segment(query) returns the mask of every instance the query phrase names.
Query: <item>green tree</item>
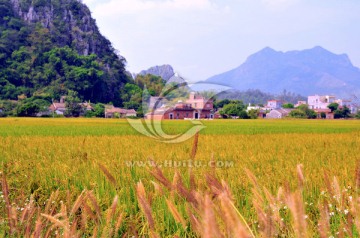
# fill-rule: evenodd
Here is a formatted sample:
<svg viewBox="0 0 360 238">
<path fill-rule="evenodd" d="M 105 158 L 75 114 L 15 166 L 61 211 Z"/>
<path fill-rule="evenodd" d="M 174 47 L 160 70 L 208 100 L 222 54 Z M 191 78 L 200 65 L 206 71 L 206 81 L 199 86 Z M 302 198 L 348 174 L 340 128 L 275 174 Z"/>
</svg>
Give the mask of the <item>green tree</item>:
<svg viewBox="0 0 360 238">
<path fill-rule="evenodd" d="M 284 108 L 293 109 L 294 107 L 294 105 L 290 103 L 286 103 L 288 104 L 283 104 L 282 108 L 283 107 Z"/>
<path fill-rule="evenodd" d="M 159 96 L 161 93 L 165 85 L 165 82 L 161 77 L 149 74 L 145 75 L 137 75 L 135 79 L 135 84 L 141 89 L 143 89 L 146 85 L 146 87 L 149 92 L 151 96 Z"/>
<path fill-rule="evenodd" d="M 298 109 L 296 109 L 294 110 L 289 113 L 289 117 L 296 118 L 306 119 L 308 118 L 306 113 L 302 110 Z"/>
<path fill-rule="evenodd" d="M 19 103 L 9 100 L 0 100 L 0 108 L 2 111 L 1 116 L 3 117 L 10 116 L 14 116 L 16 115 L 16 111 L 17 105 Z"/>
<path fill-rule="evenodd" d="M 250 119 L 250 118 L 246 111 L 244 110 L 243 110 L 239 112 L 238 115 L 240 119 Z"/>
<path fill-rule="evenodd" d="M 100 103 L 99 103 L 95 105 L 94 108 L 94 114 L 96 117 L 100 117 L 101 118 L 105 116 L 105 105 Z"/>
<path fill-rule="evenodd" d="M 330 103 L 328 106 L 329 109 L 333 112 L 337 110 L 339 106 L 339 104 L 337 103 Z"/>
<path fill-rule="evenodd" d="M 296 109 L 300 110 L 305 113 L 307 118 L 310 119 L 314 119 L 318 116 L 317 115 L 314 110 L 310 109 L 309 109 L 308 105 L 304 104 L 302 105 L 301 105 Z"/>
<path fill-rule="evenodd" d="M 245 105 L 241 102 L 243 101 L 234 101 L 229 104 L 226 104 L 220 112 L 221 115 L 231 116 L 232 117 L 236 117 L 236 116 L 244 119 L 248 117 L 246 112 L 245 111 Z M 246 117 L 245 114 L 246 113 Z"/>
<path fill-rule="evenodd" d="M 258 117 L 258 115 L 259 111 L 254 109 L 252 109 L 248 111 L 248 115 L 250 118 L 251 119 L 257 119 Z"/>
<path fill-rule="evenodd" d="M 222 108 L 226 105 L 231 103 L 232 102 L 228 99 L 224 99 L 224 100 L 217 101 L 214 105 L 214 109 L 215 108 L 217 109 Z"/>
<path fill-rule="evenodd" d="M 16 108 L 16 112 L 17 116 L 22 117 L 31 117 L 35 116 L 39 111 L 40 113 L 40 107 L 36 104 L 33 102 L 28 102 L 30 103 L 25 103 L 21 104 Z"/>
<path fill-rule="evenodd" d="M 67 95 L 65 99 L 65 106 L 66 110 L 64 114 L 64 116 L 69 117 L 79 117 L 83 110 L 82 105 L 81 107 L 80 102 L 81 102 L 76 91 L 69 90 Z"/>
<path fill-rule="evenodd" d="M 355 118 L 360 119 L 360 110 L 356 113 Z"/>
<path fill-rule="evenodd" d="M 334 112 L 334 117 L 335 119 L 346 118 L 350 118 L 351 111 L 350 110 L 348 107 L 344 106 L 344 107 L 336 109 Z"/>
</svg>

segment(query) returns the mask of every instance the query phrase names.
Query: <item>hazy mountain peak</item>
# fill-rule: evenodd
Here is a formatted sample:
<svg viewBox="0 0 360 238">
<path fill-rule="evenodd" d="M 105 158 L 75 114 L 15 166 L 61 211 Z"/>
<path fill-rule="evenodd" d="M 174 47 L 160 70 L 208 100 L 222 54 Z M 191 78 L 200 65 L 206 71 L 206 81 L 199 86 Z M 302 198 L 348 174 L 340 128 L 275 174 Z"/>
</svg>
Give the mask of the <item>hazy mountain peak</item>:
<svg viewBox="0 0 360 238">
<path fill-rule="evenodd" d="M 283 89 L 304 95 L 319 94 L 334 94 L 340 97 L 355 93 L 360 94 L 360 69 L 353 66 L 349 58 L 346 54 L 335 54 L 320 46 L 316 46 L 312 48 L 304 50 L 283 52 L 267 47 L 252 55 L 239 67 L 225 73 L 217 75 L 205 81 L 209 83 L 224 84 L 233 88 L 241 90 L 254 89 L 259 89 L 266 92 L 275 93 L 280 93 Z"/>
<path fill-rule="evenodd" d="M 174 70 L 172 66 L 167 64 L 166 64 L 159 66 L 155 66 L 150 68 L 146 70 L 143 70 L 138 74 L 142 75 L 151 74 L 156 76 L 160 76 L 162 78 L 167 81 L 172 77 L 175 75 Z"/>
<path fill-rule="evenodd" d="M 257 53 L 274 53 L 278 52 L 276 51 L 270 47 L 266 47 L 264 48 Z"/>
</svg>

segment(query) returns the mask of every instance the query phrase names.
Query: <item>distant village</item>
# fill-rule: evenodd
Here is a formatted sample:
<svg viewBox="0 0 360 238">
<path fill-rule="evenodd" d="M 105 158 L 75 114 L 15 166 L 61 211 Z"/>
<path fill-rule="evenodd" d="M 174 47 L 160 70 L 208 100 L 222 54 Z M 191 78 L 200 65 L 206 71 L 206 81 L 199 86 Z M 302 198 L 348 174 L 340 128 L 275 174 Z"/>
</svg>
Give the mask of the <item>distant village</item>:
<svg viewBox="0 0 360 238">
<path fill-rule="evenodd" d="M 149 102 L 149 112 L 144 115 L 144 119 L 165 120 L 210 119 L 233 118 L 235 119 L 240 117 L 233 115 L 221 114 L 222 108 L 215 109 L 213 99 L 208 99 L 200 94 L 192 92 L 186 101 L 179 101 L 174 105 L 170 106 L 164 98 L 156 97 L 150 97 Z M 358 113 L 358 106 L 350 100 L 336 99 L 336 97 L 332 95 L 315 95 L 313 96 L 309 96 L 307 101 L 298 101 L 298 103 L 294 105 L 278 100 L 271 100 L 267 101 L 266 105 L 253 105 L 249 104 L 246 109 L 246 112 L 254 111 L 257 115 L 257 118 L 278 119 L 289 117 L 291 113 L 299 108 L 307 108 L 314 113 L 312 118 L 323 119 L 336 119 L 334 110 L 328 106 L 332 104 L 338 105 L 338 109 L 347 108 L 350 114 L 354 114 Z M 105 105 L 105 109 L 104 118 L 116 118 L 137 117 L 137 112 L 133 109 L 127 109 L 115 107 L 111 105 Z M 50 114 L 62 115 L 65 113 L 66 109 L 64 98 L 62 98 L 60 102 L 56 103 L 54 102 L 49 108 Z M 82 103 L 81 106 L 87 110 L 93 110 L 92 106 L 88 103 Z"/>
</svg>

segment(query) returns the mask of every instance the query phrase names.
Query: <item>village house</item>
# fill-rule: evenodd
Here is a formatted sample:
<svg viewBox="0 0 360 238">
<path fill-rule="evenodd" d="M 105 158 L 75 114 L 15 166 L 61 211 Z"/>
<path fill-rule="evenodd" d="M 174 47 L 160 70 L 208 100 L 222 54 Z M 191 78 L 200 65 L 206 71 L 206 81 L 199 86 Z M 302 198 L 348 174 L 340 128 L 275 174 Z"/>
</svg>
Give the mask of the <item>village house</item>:
<svg viewBox="0 0 360 238">
<path fill-rule="evenodd" d="M 272 109 L 280 109 L 282 107 L 283 103 L 281 100 L 270 100 L 267 102 L 266 109 L 274 110 Z"/>
<path fill-rule="evenodd" d="M 66 110 L 65 103 L 60 103 L 62 102 L 58 103 L 54 102 L 50 105 L 49 110 L 53 113 L 54 113 L 58 115 L 64 115 L 64 114 Z"/>
<path fill-rule="evenodd" d="M 162 120 L 163 119 L 168 120 L 181 119 L 179 120 L 188 119 L 214 119 L 215 116 L 220 117 L 220 114 L 215 114 L 213 104 L 213 100 L 209 99 L 206 99 L 202 96 L 198 94 L 194 93 L 190 93 L 189 99 L 185 103 L 181 101 L 177 103 L 172 107 L 167 107 L 164 105 L 160 108 L 158 108 L 149 113 L 144 116 L 148 119 Z"/>
<path fill-rule="evenodd" d="M 53 102 L 48 108 L 51 113 L 54 113 L 58 115 L 64 115 L 64 114 L 66 111 L 65 96 L 63 96 L 60 98 L 60 102 Z M 80 103 L 80 105 L 84 110 L 85 111 L 92 111 L 93 109 L 93 108 L 89 102 L 83 102 L 85 103 Z"/>
<path fill-rule="evenodd" d="M 281 119 L 287 117 L 290 113 L 290 112 L 294 110 L 295 109 L 285 109 L 282 108 L 278 109 L 274 109 L 270 111 L 270 112 L 266 114 L 266 118 L 269 119 Z"/>
<path fill-rule="evenodd" d="M 314 109 L 314 110 L 317 115 L 317 119 L 334 119 L 334 113 L 332 113 L 332 111 L 328 108 L 326 109 Z"/>
<path fill-rule="evenodd" d="M 345 106 L 351 110 L 349 111 L 353 114 L 356 114 L 358 109 L 356 105 L 355 106 L 353 102 L 352 101 L 352 100 L 339 99 L 334 102 L 338 103 L 339 107 L 341 108 Z"/>
<path fill-rule="evenodd" d="M 135 117 L 137 116 L 137 112 L 133 109 L 127 109 L 119 108 L 112 106 L 108 108 L 105 108 L 105 118 L 122 118 L 131 117 Z"/>
<path fill-rule="evenodd" d="M 308 97 L 308 101 L 309 109 L 328 109 L 328 105 L 335 102 L 335 96 L 331 95 L 326 95 L 322 96 L 318 95 L 313 95 L 315 96 L 310 96 Z"/>
<path fill-rule="evenodd" d="M 162 97 L 159 97 L 151 96 L 149 100 L 149 108 L 152 110 L 156 108 L 159 108 L 163 106 L 166 99 Z"/>
<path fill-rule="evenodd" d="M 259 105 L 254 105 L 252 106 L 250 102 L 249 105 L 248 105 L 246 110 L 247 112 L 251 110 L 259 110 L 263 107 L 257 106 Z"/>
<path fill-rule="evenodd" d="M 305 101 L 298 101 L 297 104 L 294 105 L 295 109 L 296 108 L 302 105 L 306 105 L 308 103 Z"/>
</svg>

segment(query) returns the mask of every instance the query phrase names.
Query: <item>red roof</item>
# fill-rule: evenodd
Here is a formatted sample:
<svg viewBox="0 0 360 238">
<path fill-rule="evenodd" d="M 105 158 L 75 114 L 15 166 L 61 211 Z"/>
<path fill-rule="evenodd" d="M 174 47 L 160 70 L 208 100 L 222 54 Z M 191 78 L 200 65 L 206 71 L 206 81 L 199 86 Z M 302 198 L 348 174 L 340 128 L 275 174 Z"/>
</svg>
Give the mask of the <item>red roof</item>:
<svg viewBox="0 0 360 238">
<path fill-rule="evenodd" d="M 135 113 L 137 112 L 133 109 L 125 109 L 113 107 L 114 108 L 106 109 L 105 112 L 108 113 L 115 113 L 126 114 Z"/>
<path fill-rule="evenodd" d="M 332 112 L 331 109 L 314 109 L 315 112 L 318 113 L 324 112 L 325 113 L 331 113 Z"/>
</svg>

